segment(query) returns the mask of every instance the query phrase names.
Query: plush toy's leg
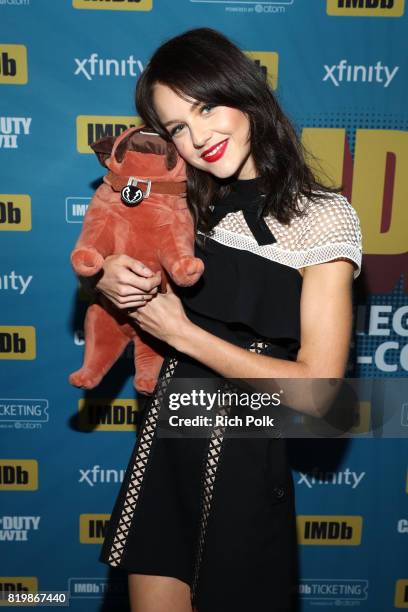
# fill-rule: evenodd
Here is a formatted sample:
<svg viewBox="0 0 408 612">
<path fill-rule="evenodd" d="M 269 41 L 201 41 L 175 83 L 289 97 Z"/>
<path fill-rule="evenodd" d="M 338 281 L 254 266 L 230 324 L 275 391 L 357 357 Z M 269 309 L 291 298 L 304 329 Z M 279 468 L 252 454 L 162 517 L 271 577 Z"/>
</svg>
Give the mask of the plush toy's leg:
<svg viewBox="0 0 408 612">
<path fill-rule="evenodd" d="M 82 368 L 70 375 L 69 382 L 74 386 L 86 389 L 91 389 L 97 386 L 104 376 L 119 357 L 130 340 L 129 336 L 126 336 L 118 322 L 103 308 L 99 304 L 95 303 L 88 308 L 85 319 L 84 331 L 85 333 L 85 349 L 84 362 Z"/>
<path fill-rule="evenodd" d="M 159 346 L 155 346 L 155 341 L 150 335 L 149 340 L 149 344 L 146 344 L 141 333 L 136 333 L 134 339 L 135 369 L 134 386 L 139 393 L 144 393 L 149 394 L 153 393 L 164 358 L 160 352 Z"/>
<path fill-rule="evenodd" d="M 157 236 L 158 244 L 160 244 L 159 259 L 162 266 L 167 271 L 174 282 L 180 286 L 190 286 L 197 282 L 205 268 L 202 260 L 193 256 L 192 247 L 193 237 L 188 234 L 183 234 L 181 227 L 177 226 L 179 234 L 176 233 L 174 228 L 167 226 L 160 231 Z"/>
<path fill-rule="evenodd" d="M 181 286 L 191 286 L 199 279 L 202 274 L 204 269 L 204 265 L 201 259 L 191 256 L 183 256 L 176 260 L 171 267 L 167 268 L 174 281 Z"/>
</svg>

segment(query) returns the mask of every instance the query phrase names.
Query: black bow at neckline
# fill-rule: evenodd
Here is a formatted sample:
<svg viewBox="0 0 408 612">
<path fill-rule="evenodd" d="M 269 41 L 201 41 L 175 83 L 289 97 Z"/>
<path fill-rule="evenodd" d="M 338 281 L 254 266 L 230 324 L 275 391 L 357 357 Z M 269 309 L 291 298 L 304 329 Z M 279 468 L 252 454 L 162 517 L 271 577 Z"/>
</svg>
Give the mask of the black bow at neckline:
<svg viewBox="0 0 408 612">
<path fill-rule="evenodd" d="M 261 214 L 261 209 L 260 205 L 262 196 L 260 194 L 255 200 L 250 203 L 241 204 L 231 193 L 226 197 L 215 204 L 209 222 L 209 231 L 222 220 L 221 219 L 231 212 L 235 212 L 242 210 L 246 222 L 254 237 L 259 245 L 266 245 L 275 243 L 277 241 Z"/>
</svg>

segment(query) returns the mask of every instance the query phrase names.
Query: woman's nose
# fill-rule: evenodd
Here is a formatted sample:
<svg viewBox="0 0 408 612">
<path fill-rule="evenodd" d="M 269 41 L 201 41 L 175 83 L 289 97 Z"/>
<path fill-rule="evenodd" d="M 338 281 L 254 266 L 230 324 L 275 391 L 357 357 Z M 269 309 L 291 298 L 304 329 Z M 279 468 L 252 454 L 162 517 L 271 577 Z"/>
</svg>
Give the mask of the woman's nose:
<svg viewBox="0 0 408 612">
<path fill-rule="evenodd" d="M 194 148 L 199 149 L 200 149 L 208 142 L 211 137 L 211 135 L 208 130 L 201 130 L 197 127 L 191 130 L 191 135 L 192 141 Z"/>
</svg>

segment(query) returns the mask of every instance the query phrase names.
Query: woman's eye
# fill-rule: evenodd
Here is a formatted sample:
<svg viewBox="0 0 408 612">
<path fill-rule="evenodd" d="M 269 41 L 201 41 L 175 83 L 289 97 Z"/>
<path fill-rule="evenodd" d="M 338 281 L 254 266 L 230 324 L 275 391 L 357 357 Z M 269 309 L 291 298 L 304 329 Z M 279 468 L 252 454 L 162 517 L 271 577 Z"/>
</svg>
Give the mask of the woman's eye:
<svg viewBox="0 0 408 612">
<path fill-rule="evenodd" d="M 211 110 L 216 106 L 213 104 L 206 104 L 201 107 L 201 111 L 203 112 L 207 110 Z"/>
<path fill-rule="evenodd" d="M 170 134 L 172 137 L 176 135 L 180 130 L 183 126 L 183 124 L 179 124 L 175 126 L 170 130 Z"/>
</svg>

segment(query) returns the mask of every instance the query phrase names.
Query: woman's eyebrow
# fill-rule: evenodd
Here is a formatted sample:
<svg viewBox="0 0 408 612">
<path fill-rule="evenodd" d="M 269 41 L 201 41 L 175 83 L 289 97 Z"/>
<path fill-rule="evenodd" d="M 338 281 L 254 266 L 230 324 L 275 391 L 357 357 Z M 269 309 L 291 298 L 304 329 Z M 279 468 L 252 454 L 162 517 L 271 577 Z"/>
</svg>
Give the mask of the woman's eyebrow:
<svg viewBox="0 0 408 612">
<path fill-rule="evenodd" d="M 180 119 L 171 119 L 164 123 L 163 126 L 166 127 L 171 124 L 179 122 L 182 123 L 182 120 Z M 200 106 L 201 102 L 197 101 L 195 101 L 191 103 L 191 107 L 190 112 L 199 106 Z"/>
</svg>

